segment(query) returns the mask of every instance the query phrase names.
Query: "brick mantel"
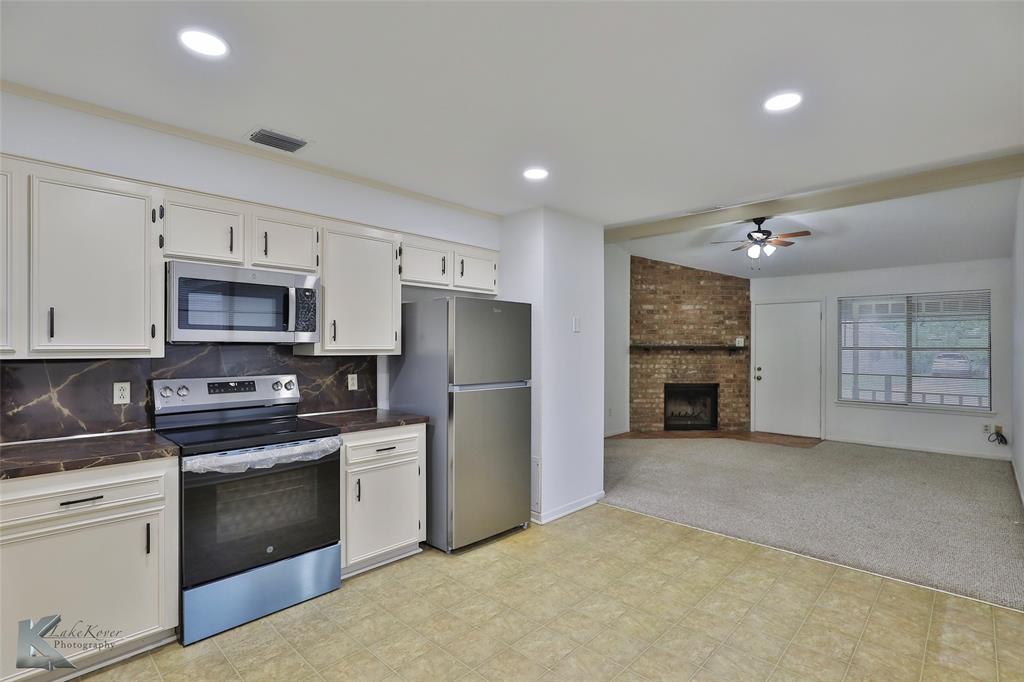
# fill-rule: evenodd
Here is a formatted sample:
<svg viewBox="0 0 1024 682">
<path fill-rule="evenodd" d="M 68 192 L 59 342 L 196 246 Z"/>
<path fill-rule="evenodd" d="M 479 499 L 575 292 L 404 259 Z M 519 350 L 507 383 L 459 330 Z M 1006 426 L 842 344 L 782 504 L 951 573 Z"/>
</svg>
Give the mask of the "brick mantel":
<svg viewBox="0 0 1024 682">
<path fill-rule="evenodd" d="M 750 334 L 749 280 L 633 256 L 631 260 L 630 329 L 630 346 L 645 346 L 630 350 L 630 429 L 636 431 L 660 431 L 663 427 L 664 405 L 664 384 L 669 383 L 719 383 L 719 429 L 724 430 L 748 430 L 750 410 L 749 375 L 749 351 L 734 349 L 735 337 L 743 336 L 749 346 Z"/>
</svg>

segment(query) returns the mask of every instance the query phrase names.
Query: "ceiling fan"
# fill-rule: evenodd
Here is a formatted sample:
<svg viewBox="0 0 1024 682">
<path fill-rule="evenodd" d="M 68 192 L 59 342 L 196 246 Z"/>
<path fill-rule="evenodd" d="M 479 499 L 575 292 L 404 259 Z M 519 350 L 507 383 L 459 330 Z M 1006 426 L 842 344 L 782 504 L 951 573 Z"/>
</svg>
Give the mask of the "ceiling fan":
<svg viewBox="0 0 1024 682">
<path fill-rule="evenodd" d="M 741 244 L 731 250 L 733 251 L 746 250 L 748 257 L 752 259 L 759 259 L 761 255 L 770 256 L 774 253 L 777 247 L 787 247 L 796 243 L 788 240 L 812 235 L 809 230 L 773 235 L 772 231 L 761 227 L 768 217 L 758 217 L 750 221 L 755 225 L 755 229 L 749 232 L 745 240 L 738 240 L 711 242 L 711 244 Z"/>
</svg>

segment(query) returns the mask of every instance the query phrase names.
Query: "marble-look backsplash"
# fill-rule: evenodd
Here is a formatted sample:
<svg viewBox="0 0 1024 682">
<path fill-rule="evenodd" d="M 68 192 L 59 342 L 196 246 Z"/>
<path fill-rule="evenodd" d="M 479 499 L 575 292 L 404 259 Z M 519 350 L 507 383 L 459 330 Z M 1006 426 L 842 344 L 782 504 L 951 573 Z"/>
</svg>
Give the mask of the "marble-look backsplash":
<svg viewBox="0 0 1024 682">
<path fill-rule="evenodd" d="M 168 345 L 163 358 L 141 359 L 47 360 L 4 361 L 0 369 L 0 442 L 5 442 L 147 428 L 153 426 L 149 379 L 234 376 L 289 373 L 297 375 L 301 394 L 300 412 L 307 413 L 376 407 L 376 356 L 338 357 L 296 357 L 289 346 L 250 344 Z M 131 381 L 131 403 L 124 405 L 112 405 L 112 384 L 116 381 Z M 358 374 L 359 390 L 347 390 L 347 374 Z"/>
</svg>

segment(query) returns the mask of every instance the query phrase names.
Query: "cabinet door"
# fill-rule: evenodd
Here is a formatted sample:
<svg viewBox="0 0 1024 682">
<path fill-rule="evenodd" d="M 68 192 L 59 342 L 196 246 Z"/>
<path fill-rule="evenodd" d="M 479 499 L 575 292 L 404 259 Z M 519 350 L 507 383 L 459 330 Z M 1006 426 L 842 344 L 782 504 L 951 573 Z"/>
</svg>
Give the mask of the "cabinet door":
<svg viewBox="0 0 1024 682">
<path fill-rule="evenodd" d="M 11 243 L 12 239 L 11 228 L 11 175 L 6 172 L 0 172 L 0 270 L 0 326 L 0 352 L 13 350 L 11 335 L 11 302 L 10 297 L 12 288 L 10 279 L 12 270 L 11 253 Z"/>
<path fill-rule="evenodd" d="M 256 213 L 255 222 L 255 242 L 252 246 L 252 263 L 256 265 L 303 270 L 315 270 L 317 266 L 316 257 L 317 225 L 297 218 L 267 216 Z"/>
<path fill-rule="evenodd" d="M 0 629 L 0 645 L 4 652 L 2 674 L 4 678 L 16 672 L 15 657 L 19 621 L 40 619 L 54 614 L 62 617 L 55 632 L 76 627 L 80 631 L 92 624 L 94 631 L 120 631 L 109 638 L 118 641 L 161 630 L 161 564 L 160 511 L 131 516 L 120 515 L 4 537 L 0 542 L 0 587 L 3 597 L 0 613 L 4 627 Z M 67 657 L 82 650 L 58 645 L 57 649 Z M 74 640 L 75 644 L 101 643 L 88 640 Z"/>
<path fill-rule="evenodd" d="M 453 279 L 452 275 L 453 269 L 452 252 L 418 246 L 403 244 L 401 261 L 402 267 L 401 280 L 406 283 L 451 286 Z"/>
<path fill-rule="evenodd" d="M 351 469 L 346 473 L 346 533 L 345 552 L 347 564 L 359 562 L 409 544 L 418 542 L 420 535 L 420 482 L 418 456 L 361 468 Z"/>
<path fill-rule="evenodd" d="M 455 278 L 454 283 L 456 287 L 478 290 L 493 291 L 496 287 L 496 269 L 494 260 L 466 255 L 456 252 L 455 257 L 457 269 L 454 274 Z"/>
<path fill-rule="evenodd" d="M 164 202 L 165 212 L 164 225 L 165 255 L 241 264 L 244 260 L 244 209 L 242 205 L 214 198 L 180 192 L 167 191 Z"/>
<path fill-rule="evenodd" d="M 397 271 L 397 246 L 393 240 L 382 237 L 343 232 L 328 228 L 325 240 L 322 280 L 324 304 L 321 338 L 324 350 L 383 354 L 398 350 L 400 317 L 400 284 Z"/>
<path fill-rule="evenodd" d="M 150 314 L 152 285 L 163 278 L 150 278 L 153 195 L 150 187 L 81 173 L 56 171 L 32 176 L 31 185 L 31 309 L 32 350 L 53 351 L 70 350 L 93 351 L 148 351 L 151 343 Z"/>
</svg>

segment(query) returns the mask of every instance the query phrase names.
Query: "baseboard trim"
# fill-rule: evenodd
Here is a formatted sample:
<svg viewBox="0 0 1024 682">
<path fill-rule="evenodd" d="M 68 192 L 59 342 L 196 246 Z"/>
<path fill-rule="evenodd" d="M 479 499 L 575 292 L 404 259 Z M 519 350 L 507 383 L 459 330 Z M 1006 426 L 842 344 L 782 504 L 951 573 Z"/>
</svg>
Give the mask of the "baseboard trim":
<svg viewBox="0 0 1024 682">
<path fill-rule="evenodd" d="M 577 511 L 595 504 L 605 496 L 604 489 L 598 492 L 588 495 L 549 511 L 539 513 L 531 511 L 531 522 L 543 525 Z"/>
<path fill-rule="evenodd" d="M 918 446 L 907 445 L 876 441 L 844 438 L 839 438 L 827 437 L 826 441 L 841 443 L 846 443 L 903 450 L 907 450 L 921 452 L 979 458 L 1004 461 L 1011 460 L 1009 452 L 1004 456 L 994 453 L 986 453 L 968 452 L 955 450 L 935 448 L 926 448 Z"/>
</svg>

